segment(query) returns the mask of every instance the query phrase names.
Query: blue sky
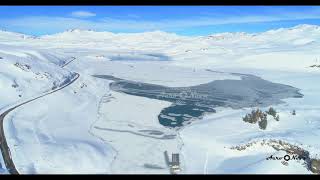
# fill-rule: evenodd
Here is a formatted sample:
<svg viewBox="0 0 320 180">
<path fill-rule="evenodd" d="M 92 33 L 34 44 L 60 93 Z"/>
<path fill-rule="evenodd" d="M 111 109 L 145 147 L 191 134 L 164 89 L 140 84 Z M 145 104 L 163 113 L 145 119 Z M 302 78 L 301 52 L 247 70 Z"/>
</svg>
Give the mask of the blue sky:
<svg viewBox="0 0 320 180">
<path fill-rule="evenodd" d="M 223 32 L 247 32 L 251 33 L 264 31 L 284 27 L 291 27 L 300 24 L 309 24 L 320 25 L 320 7 L 314 6 L 0 6 L 0 29 L 34 35 L 38 35 L 51 34 L 75 28 L 84 29 L 90 29 L 98 31 L 123 32 L 138 32 L 153 31 L 157 30 L 176 33 L 182 35 L 205 35 Z"/>
</svg>

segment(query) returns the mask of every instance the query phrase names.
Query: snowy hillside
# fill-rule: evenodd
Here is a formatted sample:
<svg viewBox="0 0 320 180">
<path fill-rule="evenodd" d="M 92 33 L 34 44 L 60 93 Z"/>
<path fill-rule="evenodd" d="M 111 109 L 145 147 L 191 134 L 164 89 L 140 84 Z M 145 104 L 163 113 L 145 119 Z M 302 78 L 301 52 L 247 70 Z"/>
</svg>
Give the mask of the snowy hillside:
<svg viewBox="0 0 320 180">
<path fill-rule="evenodd" d="M 18 172 L 24 174 L 49 173 L 170 173 L 164 152 L 180 154 L 181 173 L 317 173 L 320 169 L 319 132 L 320 90 L 316 82 L 320 80 L 320 27 L 313 25 L 301 25 L 290 28 L 282 28 L 254 34 L 240 32 L 212 34 L 208 36 L 187 37 L 160 31 L 140 33 L 114 33 L 75 29 L 55 34 L 36 37 L 0 30 L 0 119 L 3 125 L 0 135 L 1 142 L 7 141 L 1 144 L 0 173 L 11 173 L 8 164 L 13 163 Z M 242 121 L 245 115 L 258 108 L 266 112 L 270 106 L 274 107 L 280 117 L 279 122 L 268 114 L 266 130 L 260 128 L 261 119 L 255 124 Z M 305 160 L 294 160 L 286 162 L 278 160 L 266 160 L 270 155 L 282 157 L 289 153 L 308 154 Z M 208 92 L 215 92 L 215 99 L 211 99 L 206 96 Z M 116 83 L 123 85 L 113 89 L 111 85 Z M 215 104 L 206 104 L 210 99 Z M 243 104 L 228 106 L 238 102 Z M 241 94 L 240 89 L 248 90 Z M 263 100 L 268 101 L 265 107 Z"/>
<path fill-rule="evenodd" d="M 1 99 L 0 106 L 4 107 L 14 103 L 31 97 L 58 87 L 62 85 L 68 79 L 72 79 L 75 74 L 60 67 L 66 61 L 68 57 L 60 57 L 53 54 L 47 53 L 43 53 L 37 50 L 24 47 L 17 47 L 2 45 L 0 45 L 0 55 L 1 59 L 0 68 L 0 81 L 1 93 L 0 95 Z"/>
<path fill-rule="evenodd" d="M 34 38 L 31 36 L 19 33 L 17 33 L 6 31 L 0 30 L 0 35 L 1 41 L 19 40 Z"/>
</svg>

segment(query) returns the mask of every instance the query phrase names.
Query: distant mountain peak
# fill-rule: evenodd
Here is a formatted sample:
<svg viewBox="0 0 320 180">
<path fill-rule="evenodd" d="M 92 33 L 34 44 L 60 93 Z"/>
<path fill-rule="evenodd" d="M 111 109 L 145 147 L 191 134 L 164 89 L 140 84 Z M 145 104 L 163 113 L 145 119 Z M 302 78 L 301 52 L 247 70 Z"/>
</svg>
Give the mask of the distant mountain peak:
<svg viewBox="0 0 320 180">
<path fill-rule="evenodd" d="M 319 26 L 318 25 L 306 24 L 300 24 L 291 28 L 289 29 L 319 29 Z"/>
</svg>

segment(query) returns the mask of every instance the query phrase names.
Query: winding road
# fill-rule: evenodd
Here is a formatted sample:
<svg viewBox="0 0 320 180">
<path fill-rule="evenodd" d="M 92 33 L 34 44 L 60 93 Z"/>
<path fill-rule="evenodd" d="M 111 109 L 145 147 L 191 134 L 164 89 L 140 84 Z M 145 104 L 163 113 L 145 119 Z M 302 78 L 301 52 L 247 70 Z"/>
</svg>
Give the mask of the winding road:
<svg viewBox="0 0 320 180">
<path fill-rule="evenodd" d="M 68 86 L 75 82 L 80 76 L 77 72 L 75 76 L 75 78 L 68 83 L 54 90 L 40 96 L 24 102 L 13 107 L 9 109 L 0 115 L 0 147 L 4 161 L 6 167 L 10 174 L 19 174 L 13 162 L 11 155 L 10 150 L 5 137 L 3 125 L 4 119 L 10 112 L 21 106 L 31 102 L 38 99 L 46 96 L 56 92 L 63 89 Z"/>
<path fill-rule="evenodd" d="M 71 57 L 71 60 L 70 60 L 66 63 L 61 66 L 63 68 L 72 62 L 76 59 L 75 57 Z"/>
</svg>

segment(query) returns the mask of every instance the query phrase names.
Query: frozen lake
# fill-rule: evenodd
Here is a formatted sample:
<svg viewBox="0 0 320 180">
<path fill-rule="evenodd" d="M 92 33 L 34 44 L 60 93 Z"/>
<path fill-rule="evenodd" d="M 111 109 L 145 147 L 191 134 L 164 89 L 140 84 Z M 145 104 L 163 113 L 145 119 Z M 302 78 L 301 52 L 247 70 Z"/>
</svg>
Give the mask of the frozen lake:
<svg viewBox="0 0 320 180">
<path fill-rule="evenodd" d="M 235 109 L 249 107 L 263 107 L 272 105 L 282 103 L 281 99 L 290 98 L 290 97 L 299 98 L 303 97 L 298 88 L 282 84 L 270 82 L 254 75 L 240 74 L 231 73 L 241 77 L 241 80 L 216 80 L 208 83 L 187 87 L 169 87 L 153 84 L 126 80 L 108 75 L 93 75 L 98 78 L 102 78 L 114 81 L 115 82 L 110 83 L 110 89 L 115 91 L 137 96 L 145 97 L 172 102 L 172 106 L 163 109 L 158 117 L 160 125 L 161 124 L 168 127 L 180 127 L 196 118 L 201 118 L 206 113 L 215 113 L 214 107 L 230 107 Z"/>
</svg>

